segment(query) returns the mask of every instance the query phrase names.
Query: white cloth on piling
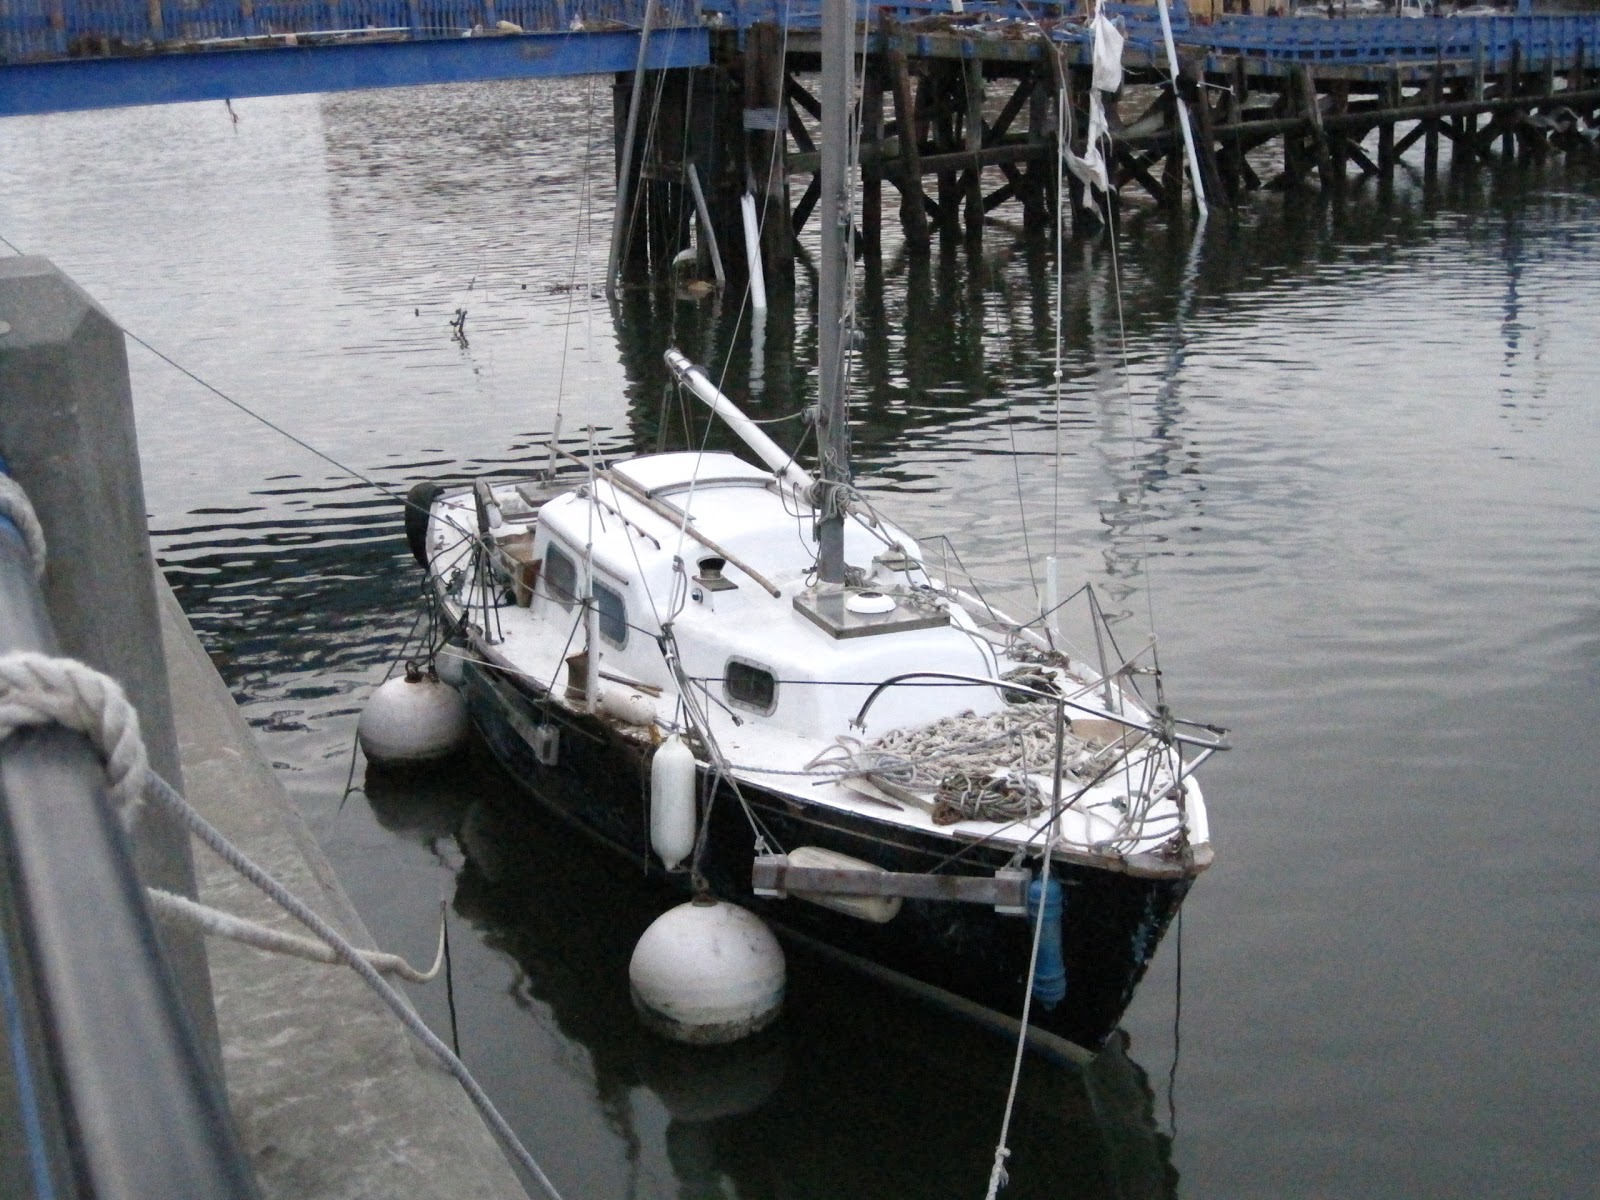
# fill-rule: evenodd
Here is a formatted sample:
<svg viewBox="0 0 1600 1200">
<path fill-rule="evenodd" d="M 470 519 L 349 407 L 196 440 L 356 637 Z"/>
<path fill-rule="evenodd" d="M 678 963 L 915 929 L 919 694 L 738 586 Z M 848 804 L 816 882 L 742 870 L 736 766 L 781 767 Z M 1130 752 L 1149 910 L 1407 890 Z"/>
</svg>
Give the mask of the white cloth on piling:
<svg viewBox="0 0 1600 1200">
<path fill-rule="evenodd" d="M 1122 33 L 1098 7 L 1089 28 L 1092 34 L 1091 51 L 1093 70 L 1089 101 L 1089 119 L 1084 153 L 1081 157 L 1068 148 L 1063 151 L 1068 169 L 1089 188 L 1084 194 L 1083 206 L 1092 209 L 1096 206 L 1093 188 L 1105 193 L 1111 190 L 1108 167 L 1102 147 L 1109 130 L 1102 93 L 1119 91 L 1123 81 L 1122 58 L 1125 39 Z"/>
</svg>

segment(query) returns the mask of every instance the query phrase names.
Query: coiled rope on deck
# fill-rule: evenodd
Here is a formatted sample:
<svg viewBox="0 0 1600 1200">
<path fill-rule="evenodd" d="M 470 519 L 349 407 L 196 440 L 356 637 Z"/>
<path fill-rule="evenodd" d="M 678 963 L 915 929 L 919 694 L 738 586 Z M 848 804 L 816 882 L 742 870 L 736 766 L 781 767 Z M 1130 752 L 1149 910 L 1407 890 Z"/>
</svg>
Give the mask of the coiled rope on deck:
<svg viewBox="0 0 1600 1200">
<path fill-rule="evenodd" d="M 936 824 L 952 824 L 965 819 L 1007 823 L 1032 817 L 1047 808 L 1048 799 L 1034 776 L 1053 769 L 1057 732 L 1053 706 L 1023 702 L 983 716 L 970 711 L 945 717 L 924 725 L 890 731 L 870 743 L 843 736 L 800 772 L 839 779 L 862 778 L 933 796 L 933 818 Z M 1064 777 L 1075 777 L 1094 754 L 1092 743 L 1067 731 L 1063 748 Z"/>
</svg>

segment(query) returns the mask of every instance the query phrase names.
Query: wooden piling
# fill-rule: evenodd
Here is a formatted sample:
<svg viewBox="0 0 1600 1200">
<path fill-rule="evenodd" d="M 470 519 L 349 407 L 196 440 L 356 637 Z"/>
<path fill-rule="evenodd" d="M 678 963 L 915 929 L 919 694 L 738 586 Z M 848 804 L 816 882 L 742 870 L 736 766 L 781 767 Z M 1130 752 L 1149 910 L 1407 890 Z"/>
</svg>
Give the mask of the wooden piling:
<svg viewBox="0 0 1600 1200">
<path fill-rule="evenodd" d="M 760 229 L 762 267 L 770 289 L 776 279 L 786 284 L 792 279 L 793 238 L 788 183 L 787 152 L 786 69 L 781 31 L 774 24 L 763 22 L 752 25 L 747 32 L 744 66 L 746 148 L 751 190 L 755 198 Z"/>
<path fill-rule="evenodd" d="M 918 90 L 919 117 L 927 120 L 931 131 L 936 155 L 945 154 L 960 148 L 952 112 L 953 94 L 960 85 L 960 65 L 946 62 L 930 62 Z M 936 172 L 937 201 L 935 213 L 941 237 L 954 239 L 960 236 L 960 172 L 954 168 Z"/>
<path fill-rule="evenodd" d="M 1436 176 L 1438 166 L 1440 131 L 1440 120 L 1436 118 L 1425 118 L 1424 151 L 1424 177 Z M 1440 89 L 1441 67 L 1437 62 L 1429 74 L 1426 91 L 1427 99 L 1430 104 L 1437 104 L 1440 100 Z"/>
<path fill-rule="evenodd" d="M 1511 65 L 1503 84 L 1503 94 L 1511 98 L 1520 96 L 1520 78 L 1522 59 L 1520 41 L 1513 40 L 1511 48 Z M 1503 125 L 1504 131 L 1502 135 L 1501 150 L 1502 159 L 1507 162 L 1511 161 L 1515 152 L 1515 131 L 1520 122 L 1520 113 L 1515 110 L 1507 114 Z"/>
<path fill-rule="evenodd" d="M 1225 123 L 1232 125 L 1240 124 L 1248 97 L 1248 77 L 1243 55 L 1234 58 L 1231 74 L 1231 80 L 1226 100 Z M 1242 197 L 1245 187 L 1245 152 L 1243 140 L 1236 138 L 1227 143 L 1224 178 L 1231 201 L 1236 204 Z"/>
<path fill-rule="evenodd" d="M 1556 94 L 1556 67 L 1554 46 L 1549 46 L 1546 51 L 1547 55 L 1543 76 L 1543 85 L 1542 96 L 1546 103 L 1547 112 Z M 1545 131 L 1530 138 L 1534 161 L 1544 161 L 1549 151 L 1549 132 Z"/>
<path fill-rule="evenodd" d="M 1463 169 L 1473 164 L 1476 159 L 1477 114 L 1473 113 L 1452 118 L 1452 173 L 1459 164 Z M 1472 80 L 1457 81 L 1455 99 L 1470 100 L 1475 86 Z"/>
<path fill-rule="evenodd" d="M 1289 127 L 1282 133 L 1283 169 L 1283 184 L 1285 191 L 1291 191 L 1303 186 L 1304 164 L 1303 143 L 1298 121 L 1300 105 L 1297 99 L 1297 90 L 1292 80 L 1284 79 L 1280 106 L 1284 116 L 1290 119 Z"/>
<path fill-rule="evenodd" d="M 1231 204 L 1231 195 L 1224 183 L 1222 169 L 1217 156 L 1214 115 L 1211 103 L 1195 71 L 1185 70 L 1180 77 L 1181 102 L 1187 105 L 1192 118 L 1193 133 L 1200 170 L 1199 172 L 1208 205 L 1227 207 Z"/>
<path fill-rule="evenodd" d="M 1386 185 L 1392 185 L 1397 159 L 1395 147 L 1395 120 L 1392 116 L 1380 118 L 1379 133 L 1379 156 L 1378 165 L 1381 182 Z M 1391 64 L 1388 78 L 1384 90 L 1384 106 L 1391 113 L 1399 109 L 1402 96 L 1402 82 L 1398 64 Z"/>
<path fill-rule="evenodd" d="M 897 28 L 886 11 L 882 18 L 881 30 L 887 49 L 885 59 L 895 115 L 896 135 L 900 164 L 898 187 L 901 194 L 900 217 L 908 249 L 914 254 L 927 253 L 930 237 L 922 181 L 916 108 L 904 52 L 896 43 Z"/>
<path fill-rule="evenodd" d="M 969 151 L 975 153 L 983 148 L 983 111 L 985 84 L 982 60 L 974 56 L 963 60 L 963 93 L 965 104 L 963 127 L 963 145 Z M 982 168 L 975 165 L 964 172 L 964 233 L 968 243 L 981 243 L 985 212 L 982 185 Z"/>
<path fill-rule="evenodd" d="M 618 73 L 612 92 L 614 147 L 614 160 L 619 196 L 629 196 L 628 211 L 623 213 L 619 246 L 618 271 L 623 278 L 637 278 L 647 273 L 648 251 L 634 236 L 635 216 L 638 210 L 639 178 L 643 147 L 636 143 L 630 161 L 624 161 L 626 120 L 634 81 L 633 74 Z"/>
<path fill-rule="evenodd" d="M 1468 162 L 1476 162 L 1481 156 L 1479 150 L 1479 115 L 1475 112 L 1462 117 L 1461 130 L 1462 136 L 1458 141 L 1458 148 L 1465 148 Z M 1475 102 L 1481 102 L 1485 95 L 1485 79 L 1481 54 L 1476 63 L 1468 95 Z"/>
<path fill-rule="evenodd" d="M 883 168 L 875 165 L 862 167 L 861 248 L 868 256 L 880 254 L 881 248 Z M 884 88 L 881 67 L 872 63 L 865 73 L 861 120 L 861 140 L 863 145 L 881 146 L 884 140 L 883 101 Z"/>
<path fill-rule="evenodd" d="M 1181 210 L 1184 192 L 1183 142 L 1179 132 L 1179 107 L 1182 101 L 1175 88 L 1169 88 L 1163 93 L 1162 102 L 1165 128 L 1169 135 L 1169 146 L 1163 158 L 1159 193 L 1146 183 L 1147 189 L 1174 212 Z"/>
<path fill-rule="evenodd" d="M 1057 94 L 1050 85 L 1051 74 L 1048 65 L 1042 64 L 1032 77 L 1028 105 L 1028 141 L 1036 156 L 1024 166 L 1023 173 L 1029 187 L 1024 197 L 1025 219 L 1041 228 L 1045 227 L 1057 212 L 1054 198 L 1055 172 L 1055 157 L 1052 150 L 1056 140 Z M 1053 51 L 1046 51 L 1049 57 L 1055 57 Z"/>
<path fill-rule="evenodd" d="M 1297 64 L 1295 68 L 1295 80 L 1298 85 L 1305 116 L 1309 125 L 1322 187 L 1326 189 L 1334 186 L 1334 168 L 1322 115 L 1315 79 L 1309 65 Z"/>
<path fill-rule="evenodd" d="M 1348 163 L 1351 157 L 1349 144 L 1350 140 L 1342 125 L 1336 123 L 1333 129 L 1326 131 L 1332 172 L 1331 181 L 1335 188 L 1342 189 L 1346 181 Z M 1339 79 L 1330 82 L 1331 113 L 1337 118 L 1348 114 L 1349 98 L 1349 80 Z"/>
</svg>

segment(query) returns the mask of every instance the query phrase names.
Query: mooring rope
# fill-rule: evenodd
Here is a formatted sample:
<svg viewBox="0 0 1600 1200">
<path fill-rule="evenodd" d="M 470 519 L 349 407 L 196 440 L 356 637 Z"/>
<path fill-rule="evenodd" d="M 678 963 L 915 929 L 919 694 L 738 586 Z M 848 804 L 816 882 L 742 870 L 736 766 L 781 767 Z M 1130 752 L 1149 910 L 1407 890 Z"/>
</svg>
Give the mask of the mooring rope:
<svg viewBox="0 0 1600 1200">
<path fill-rule="evenodd" d="M 1051 870 L 1057 813 L 1053 815 L 1051 825 L 1052 836 L 1047 838 L 1043 853 L 1039 883 L 1039 899 L 1032 940 L 1018 1035 L 1008 1092 L 985 1200 L 994 1200 L 1009 1181 L 1006 1164 L 1010 1155 L 1009 1134 L 1020 1083 L 1020 1074 L 1026 1049 L 1044 920 L 1044 912 L 1051 882 Z"/>
<path fill-rule="evenodd" d="M 348 939 L 240 851 L 157 773 L 148 770 L 146 790 L 216 854 L 329 945 L 338 958 L 358 974 L 413 1035 L 427 1047 L 458 1082 L 511 1154 L 554 1200 L 561 1200 L 558 1192 L 466 1066 L 420 1019 L 408 1003 Z"/>
<path fill-rule="evenodd" d="M 558 1192 L 465 1065 L 421 1020 L 364 952 L 234 845 L 149 766 L 136 712 L 118 682 L 75 660 L 22 652 L 0 656 L 0 741 L 23 728 L 61 726 L 85 735 L 105 765 L 108 794 L 125 829 L 130 827 L 146 797 L 153 797 L 227 864 L 312 931 L 339 960 L 355 971 L 392 1011 L 410 1033 L 423 1043 L 458 1082 L 518 1164 L 555 1200 L 561 1200 Z M 238 919 L 214 911 L 195 920 Z M 167 909 L 166 902 L 157 898 L 155 905 Z"/>
<path fill-rule="evenodd" d="M 165 924 L 223 937 L 262 951 L 285 954 L 311 961 L 332 964 L 340 961 L 334 949 L 326 943 L 281 931 L 155 887 L 146 887 L 146 893 L 153 915 Z M 399 955 L 373 950 L 357 951 L 380 973 L 398 976 L 412 983 L 430 983 L 442 969 L 444 958 L 443 925 L 433 964 L 425 971 L 413 966 Z"/>
<path fill-rule="evenodd" d="M 126 831 L 131 830 L 142 802 L 148 762 L 136 712 L 118 682 L 78 661 L 25 651 L 0 656 L 0 742 L 23 728 L 59 725 L 84 733 L 106 766 L 108 794 Z"/>
</svg>

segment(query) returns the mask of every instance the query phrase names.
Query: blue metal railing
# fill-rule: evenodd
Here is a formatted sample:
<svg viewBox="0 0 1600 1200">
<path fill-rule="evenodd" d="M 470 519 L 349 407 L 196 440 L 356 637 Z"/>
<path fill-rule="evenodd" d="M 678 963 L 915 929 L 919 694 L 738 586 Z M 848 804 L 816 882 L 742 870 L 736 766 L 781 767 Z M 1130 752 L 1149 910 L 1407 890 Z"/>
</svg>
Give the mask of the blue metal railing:
<svg viewBox="0 0 1600 1200">
<path fill-rule="evenodd" d="M 1020 3 L 1015 0 L 974 0 L 964 3 L 960 12 L 956 11 L 949 0 L 896 0 L 892 3 L 875 3 L 870 0 L 856 0 L 857 20 L 877 26 L 881 17 L 886 16 L 903 25 L 935 17 L 946 17 L 965 22 L 1054 20 L 1071 15 L 1076 11 L 1075 3 Z M 716 15 L 723 24 L 744 28 L 759 22 L 787 24 L 790 29 L 816 29 L 820 27 L 821 0 L 702 0 L 702 12 Z"/>
<path fill-rule="evenodd" d="M 646 0 L 10 0 L 0 4 L 0 60 L 13 62 L 230 46 L 250 39 L 293 34 L 298 42 L 374 37 L 426 40 L 451 38 L 506 22 L 530 33 L 621 25 L 636 28 L 642 23 Z M 1181 4 L 1172 11 L 1176 42 L 1220 54 L 1243 54 L 1271 61 L 1363 65 L 1440 60 L 1498 70 L 1510 64 L 1514 46 L 1527 70 L 1572 63 L 1581 55 L 1593 62 L 1600 39 L 1600 15 L 1533 15 L 1407 19 L 1383 17 L 1324 19 L 1223 15 L 1208 23 L 1194 22 Z M 898 0 L 890 5 L 857 0 L 860 19 L 876 26 L 883 16 L 912 27 L 938 16 L 981 33 L 1001 22 L 1043 22 L 1057 41 L 1085 42 L 1084 18 L 1075 3 L 1025 3 L 1020 0 L 967 0 L 957 13 L 950 0 Z M 658 20 L 658 26 L 710 24 L 742 30 L 757 22 L 787 23 L 790 29 L 817 29 L 821 0 L 677 0 Z M 1107 4 L 1135 51 L 1161 57 L 1159 22 L 1152 4 Z"/>
<path fill-rule="evenodd" d="M 0 61 L 28 61 L 216 45 L 272 35 L 295 34 L 298 41 L 375 34 L 419 40 L 460 37 L 475 28 L 492 30 L 503 20 L 530 32 L 552 32 L 611 24 L 636 27 L 642 22 L 646 0 L 154 0 L 13 0 L 0 6 Z M 670 21 L 680 24 L 698 23 L 691 5 L 662 4 Z"/>
<path fill-rule="evenodd" d="M 1600 15 L 1532 15 L 1453 18 L 1360 18 L 1333 20 L 1223 16 L 1209 26 L 1194 25 L 1185 29 L 1180 40 L 1223 53 L 1242 53 L 1273 59 L 1362 64 L 1428 61 L 1470 62 L 1491 70 L 1507 67 L 1517 46 L 1523 66 L 1532 69 L 1575 62 L 1581 45 L 1586 59 L 1592 63 L 1600 33 Z"/>
<path fill-rule="evenodd" d="M 1176 43 L 1224 54 L 1244 54 L 1269 60 L 1360 65 L 1426 61 L 1469 62 L 1493 71 L 1508 66 L 1517 46 L 1523 66 L 1531 70 L 1576 62 L 1579 52 L 1592 64 L 1600 47 L 1600 15 L 1523 15 L 1429 18 L 1361 17 L 1335 19 L 1222 15 L 1205 24 L 1193 20 L 1184 6 L 1173 6 L 1172 21 Z M 958 12 L 948 0 L 898 0 L 890 5 L 857 0 L 859 19 L 876 27 L 884 15 L 904 26 L 942 16 L 954 28 L 983 26 L 1005 21 L 1043 22 L 1057 41 L 1082 42 L 1088 39 L 1080 7 L 1072 3 L 1037 4 L 1005 0 L 967 0 Z M 702 9 L 723 24 L 743 29 L 759 21 L 786 23 L 790 29 L 816 29 L 820 23 L 821 0 L 703 0 Z M 1122 26 L 1130 47 L 1154 57 L 1163 56 L 1159 18 L 1153 4 L 1112 3 L 1104 8 Z"/>
</svg>

